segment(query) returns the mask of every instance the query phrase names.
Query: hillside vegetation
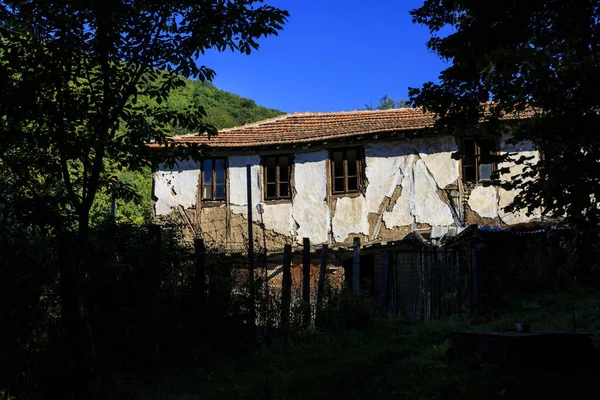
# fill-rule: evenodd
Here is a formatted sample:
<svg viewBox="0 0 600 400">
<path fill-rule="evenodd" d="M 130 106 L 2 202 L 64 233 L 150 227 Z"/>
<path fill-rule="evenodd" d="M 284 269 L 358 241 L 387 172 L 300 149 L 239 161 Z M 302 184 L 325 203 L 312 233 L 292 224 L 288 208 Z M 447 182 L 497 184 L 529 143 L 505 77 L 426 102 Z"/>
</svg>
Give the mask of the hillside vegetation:
<svg viewBox="0 0 600 400">
<path fill-rule="evenodd" d="M 221 129 L 240 125 L 281 115 L 283 112 L 278 110 L 259 106 L 253 100 L 219 89 L 211 83 L 198 81 L 186 80 L 186 85 L 173 91 L 167 101 L 168 107 L 176 109 L 184 109 L 191 106 L 204 108 L 206 115 L 204 122 L 211 124 L 217 129 Z M 123 184 L 132 187 L 138 195 L 134 197 L 117 198 L 116 207 L 116 220 L 124 222 L 139 224 L 149 223 L 151 211 L 151 171 L 147 169 L 140 172 L 124 171 L 119 174 L 119 181 Z M 98 195 L 92 209 L 92 224 L 96 224 L 104 220 L 109 216 L 111 192 L 98 193 Z M 137 102 L 158 106 L 155 100 L 140 97 Z M 177 126 L 171 126 L 172 135 L 188 133 Z"/>
<path fill-rule="evenodd" d="M 257 105 L 255 101 L 226 91 L 220 90 L 211 83 L 198 81 L 186 80 L 186 86 L 173 91 L 168 99 L 167 103 L 170 108 L 183 109 L 191 105 L 197 107 L 202 107 L 206 112 L 206 116 L 204 122 L 208 123 L 219 129 L 242 125 L 248 123 L 277 116 L 284 113 L 278 110 L 264 107 Z M 176 126 L 173 126 L 173 134 L 183 134 L 187 132 Z M 151 105 L 159 105 L 153 100 L 140 99 Z"/>
</svg>

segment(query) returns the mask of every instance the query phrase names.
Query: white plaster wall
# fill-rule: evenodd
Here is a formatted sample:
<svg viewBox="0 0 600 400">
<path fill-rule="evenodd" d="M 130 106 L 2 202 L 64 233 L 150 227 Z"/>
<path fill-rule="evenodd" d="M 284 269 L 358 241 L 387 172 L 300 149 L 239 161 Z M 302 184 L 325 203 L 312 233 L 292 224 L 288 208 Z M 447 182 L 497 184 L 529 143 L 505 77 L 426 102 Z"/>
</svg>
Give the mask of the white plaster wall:
<svg viewBox="0 0 600 400">
<path fill-rule="evenodd" d="M 410 225 L 414 222 L 432 225 L 454 225 L 454 220 L 448 204 L 440 198 L 437 191 L 457 182 L 459 175 L 458 162 L 451 159 L 452 152 L 457 150 L 452 138 L 429 138 L 425 139 L 384 144 L 385 149 L 375 148 L 372 152 L 372 158 L 377 159 L 378 170 L 392 170 L 396 173 L 388 183 L 389 190 L 393 191 L 397 183 L 402 187 L 402 193 L 391 212 L 384 212 L 383 219 L 386 227 L 390 228 Z M 367 190 L 367 200 L 375 203 L 376 199 L 370 200 Z M 396 157 L 386 157 L 391 152 Z M 367 159 L 367 173 L 369 170 L 369 159 Z M 375 209 L 374 204 L 369 210 Z M 369 187 L 372 181 L 369 177 Z"/>
<path fill-rule="evenodd" d="M 154 194 L 158 200 L 155 203 L 155 213 L 160 216 L 169 214 L 172 209 L 181 205 L 185 208 L 190 208 L 195 206 L 196 202 L 197 189 L 199 180 L 200 168 L 198 163 L 190 160 L 179 160 L 172 170 L 168 168 L 163 164 L 159 164 L 157 171 L 153 174 L 154 184 Z"/>
<path fill-rule="evenodd" d="M 247 165 L 251 164 L 251 187 L 252 203 L 257 204 L 261 199 L 260 159 L 259 155 L 251 155 L 249 156 L 232 156 L 228 158 L 229 171 L 229 201 L 232 206 L 247 206 Z M 239 210 L 246 209 L 242 212 L 245 216 L 247 213 L 247 207 L 240 207 Z"/>
<path fill-rule="evenodd" d="M 539 218 L 541 214 L 540 210 L 535 210 L 532 215 L 528 216 L 524 210 L 519 210 L 509 213 L 504 211 L 505 207 L 512 203 L 518 192 L 517 190 L 508 191 L 500 188 L 498 191 L 498 213 L 501 220 L 508 224 L 513 224 L 530 221 L 533 218 Z M 530 143 L 521 143 L 516 146 L 504 148 L 509 150 L 503 154 L 510 154 L 513 161 L 522 157 L 533 157 L 527 163 L 533 165 L 539 161 L 539 152 L 533 150 Z M 521 174 L 525 169 L 525 165 L 517 165 L 513 162 L 500 163 L 498 168 L 509 167 L 509 172 L 502 175 L 501 179 L 507 181 Z M 526 178 L 525 181 L 534 179 L 532 178 Z"/>
<path fill-rule="evenodd" d="M 423 160 L 438 186 L 442 189 L 449 185 L 455 184 L 459 176 L 460 165 L 459 161 L 451 158 L 453 152 L 458 150 L 455 140 L 451 137 L 433 138 L 421 139 L 417 141 L 417 148 L 419 152 L 419 157 Z"/>
<path fill-rule="evenodd" d="M 368 145 L 365 146 L 365 154 L 366 164 L 365 173 L 368 183 L 366 194 L 366 202 L 367 212 L 372 213 L 378 212 L 380 206 L 385 197 L 391 197 L 397 186 L 401 184 L 404 174 L 403 170 L 406 163 L 406 158 L 412 154 L 413 150 L 409 143 L 392 142 Z"/>
<path fill-rule="evenodd" d="M 293 202 L 293 219 L 298 226 L 297 232 L 297 238 L 300 242 L 306 236 L 315 244 L 328 242 L 328 233 L 330 229 L 331 214 L 327 202 L 327 163 L 328 151 L 317 151 L 319 152 L 297 153 L 295 157 L 294 171 L 295 189 L 296 193 Z"/>
<path fill-rule="evenodd" d="M 426 224 L 433 226 L 440 225 L 444 226 L 449 225 L 453 225 L 454 221 L 448 204 L 442 200 L 438 194 L 438 190 L 440 186 L 436 181 L 424 162 L 421 159 L 416 161 L 413 167 L 414 191 L 414 214 L 416 222 Z"/>
<path fill-rule="evenodd" d="M 401 157 L 400 169 L 401 177 L 400 184 L 402 188 L 402 192 L 391 212 L 384 212 L 383 217 L 383 221 L 388 229 L 389 228 L 412 225 L 415 220 L 414 212 L 415 198 L 415 188 L 412 167 L 419 157 L 416 155 L 410 155 Z"/>
<path fill-rule="evenodd" d="M 365 146 L 367 188 L 365 193 L 356 197 L 337 197 L 334 214 L 328 207 L 327 151 L 300 152 L 295 154 L 293 202 L 264 205 L 265 211 L 263 215 L 266 228 L 300 241 L 307 236 L 313 244 L 328 242 L 330 231 L 336 242 L 341 242 L 356 234 L 369 235 L 368 213 L 377 213 L 386 197 L 391 197 L 399 185 L 402 193 L 390 211 L 384 211 L 382 218 L 386 228 L 410 226 L 415 222 L 432 226 L 446 226 L 455 224 L 450 207 L 441 194 L 441 190 L 456 183 L 459 177 L 460 164 L 450 156 L 457 148 L 453 137 L 421 139 L 369 144 Z M 199 172 L 199 164 L 189 161 L 184 161 L 171 172 L 161 165 L 155 175 L 155 195 L 159 198 L 155 205 L 157 215 L 167 215 L 178 205 L 188 208 L 195 206 Z M 251 188 L 254 207 L 262 198 L 262 186 L 260 160 L 258 155 L 232 156 L 228 158 L 228 195 L 232 213 L 247 216 L 246 164 L 252 165 L 252 181 Z M 468 202 L 471 209 L 483 217 L 492 218 L 501 217 L 505 223 L 522 222 L 531 219 L 522 213 L 508 214 L 501 211 L 514 197 L 515 193 L 491 187 L 477 186 L 472 192 Z M 509 146 L 503 143 L 502 151 L 516 151 L 523 155 L 537 155 L 529 143 Z M 511 171 L 505 179 L 510 179 L 521 168 L 509 163 Z M 261 221 L 257 212 L 253 212 L 253 221 Z"/>
<path fill-rule="evenodd" d="M 266 228 L 287 236 L 294 236 L 294 225 L 292 215 L 292 203 L 276 204 L 265 204 L 262 199 L 262 189 L 263 185 L 262 181 L 260 161 L 260 156 L 256 155 L 249 155 L 247 156 L 233 156 L 229 157 L 229 190 L 230 194 L 229 199 L 231 212 L 235 214 L 239 214 L 247 218 L 247 174 L 246 165 L 251 164 L 251 186 L 253 210 L 253 221 L 260 221 L 261 218 L 257 211 L 256 206 L 258 203 L 262 203 L 264 209 L 263 218 Z"/>
<path fill-rule="evenodd" d="M 505 224 L 513 224 L 530 221 L 531 219 L 540 217 L 539 211 L 533 213 L 533 215 L 527 215 L 524 210 L 519 210 L 509 213 L 504 211 L 505 207 L 512 203 L 518 192 L 514 190 L 508 191 L 504 189 L 500 188 L 476 186 L 469 197 L 468 203 L 471 209 L 483 217 L 490 218 L 494 218 L 499 217 Z M 522 157 L 533 157 L 528 163 L 533 164 L 539 162 L 539 152 L 535 150 L 531 142 L 526 141 L 513 144 L 507 144 L 507 138 L 503 138 L 500 147 L 500 154 L 504 155 L 508 154 L 512 159 L 498 165 L 498 169 L 509 168 L 509 171 L 500 177 L 502 181 L 509 181 L 522 173 L 525 167 L 522 165 L 516 165 L 514 161 Z"/>
<path fill-rule="evenodd" d="M 264 204 L 264 208 L 265 210 L 263 215 L 265 226 L 266 228 L 287 236 L 292 237 L 296 236 L 293 215 L 293 205 L 290 203 L 283 203 L 281 204 Z"/>
<path fill-rule="evenodd" d="M 342 242 L 351 235 L 361 233 L 365 235 L 369 235 L 368 209 L 367 211 L 365 196 L 357 197 L 339 197 L 336 202 L 335 213 L 332 220 L 333 234 L 336 241 Z"/>
<path fill-rule="evenodd" d="M 486 187 L 482 186 L 476 186 L 471 193 L 468 200 L 468 204 L 470 208 L 482 217 L 489 218 L 496 218 L 498 215 L 498 199 L 495 187 L 490 186 Z"/>
</svg>

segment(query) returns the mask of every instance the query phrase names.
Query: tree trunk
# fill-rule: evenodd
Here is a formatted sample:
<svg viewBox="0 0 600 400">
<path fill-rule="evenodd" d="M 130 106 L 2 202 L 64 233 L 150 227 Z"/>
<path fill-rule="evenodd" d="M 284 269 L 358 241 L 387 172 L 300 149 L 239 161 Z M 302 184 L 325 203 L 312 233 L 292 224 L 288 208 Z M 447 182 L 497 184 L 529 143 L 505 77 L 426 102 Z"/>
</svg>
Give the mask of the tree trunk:
<svg viewBox="0 0 600 400">
<path fill-rule="evenodd" d="M 86 216 L 84 223 L 81 218 L 79 229 L 74 238 L 68 233 L 64 232 L 59 235 L 59 252 L 58 256 L 60 279 L 60 292 L 62 311 L 62 319 L 68 343 L 73 370 L 72 376 L 75 381 L 72 386 L 79 396 L 92 399 L 100 397 L 101 383 L 97 368 L 97 360 L 93 338 L 89 320 L 87 306 L 83 292 L 82 276 L 80 267 L 83 259 L 89 230 Z"/>
</svg>

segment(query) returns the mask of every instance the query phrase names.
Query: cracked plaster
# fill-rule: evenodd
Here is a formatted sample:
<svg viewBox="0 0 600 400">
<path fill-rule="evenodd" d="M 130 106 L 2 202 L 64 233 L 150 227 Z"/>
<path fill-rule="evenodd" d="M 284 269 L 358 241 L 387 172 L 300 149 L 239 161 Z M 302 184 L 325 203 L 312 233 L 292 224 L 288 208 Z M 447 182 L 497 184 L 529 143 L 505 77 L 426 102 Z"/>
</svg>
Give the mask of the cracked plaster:
<svg viewBox="0 0 600 400">
<path fill-rule="evenodd" d="M 279 243 L 281 236 L 299 242 L 307 236 L 313 244 L 326 243 L 332 235 L 334 242 L 346 242 L 356 235 L 373 240 L 409 234 L 413 226 L 445 226 L 457 224 L 444 189 L 456 185 L 459 178 L 459 162 L 451 158 L 451 153 L 457 150 L 454 139 L 447 138 L 429 138 L 370 144 L 365 145 L 366 167 L 364 173 L 367 182 L 365 192 L 358 196 L 329 198 L 327 178 L 328 154 L 326 150 L 295 153 L 293 200 L 286 203 L 265 203 L 263 216 L 266 228 Z M 186 208 L 194 207 L 199 173 L 197 164 L 184 162 L 178 170 L 168 171 L 161 165 L 155 175 L 156 215 L 166 215 L 179 204 Z M 262 202 L 262 183 L 259 155 L 229 156 L 228 187 L 230 221 L 242 222 L 238 217 L 247 218 L 246 164 L 252 165 L 252 189 L 253 203 Z M 476 186 L 468 200 L 469 207 L 482 218 L 502 218 L 505 222 L 522 221 L 522 216 L 503 215 L 500 209 L 514 197 L 514 193 Z M 244 228 L 240 224 L 229 228 L 231 237 L 242 238 Z M 528 145 L 519 145 L 501 149 L 530 152 Z M 210 213 L 202 213 L 202 224 L 211 225 L 206 219 Z M 253 221 L 259 223 L 260 217 L 254 208 Z"/>
</svg>

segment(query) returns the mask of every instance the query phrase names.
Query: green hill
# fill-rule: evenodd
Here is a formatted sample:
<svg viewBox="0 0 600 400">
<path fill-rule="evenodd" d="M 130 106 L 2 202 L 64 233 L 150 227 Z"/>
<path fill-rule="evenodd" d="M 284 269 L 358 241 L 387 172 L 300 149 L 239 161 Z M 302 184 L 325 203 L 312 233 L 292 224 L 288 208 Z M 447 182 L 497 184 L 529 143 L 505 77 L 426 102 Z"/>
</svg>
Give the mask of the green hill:
<svg viewBox="0 0 600 400">
<path fill-rule="evenodd" d="M 184 109 L 190 106 L 195 107 L 203 107 L 206 112 L 205 122 L 210 124 L 219 129 L 227 128 L 274 117 L 284 113 L 275 109 L 266 108 L 258 105 L 253 100 L 228 92 L 219 89 L 211 83 L 185 79 L 185 86 L 172 91 L 166 103 L 168 107 L 175 109 Z M 177 127 L 172 127 L 172 134 L 179 134 L 190 133 Z M 158 106 L 155 101 L 141 98 L 137 100 L 153 106 Z"/>
<path fill-rule="evenodd" d="M 264 107 L 257 105 L 255 101 L 235 94 L 218 89 L 212 83 L 203 83 L 196 81 L 188 81 L 188 85 L 181 94 L 177 93 L 176 96 L 182 96 L 193 99 L 195 105 L 203 106 L 207 114 L 205 121 L 219 129 L 237 126 L 285 114 L 278 110 Z"/>
<path fill-rule="evenodd" d="M 186 108 L 190 106 L 203 107 L 207 113 L 203 121 L 212 125 L 218 129 L 227 128 L 278 116 L 285 113 L 279 110 L 267 108 L 257 105 L 255 101 L 217 88 L 212 83 L 186 80 L 186 85 L 173 91 L 167 101 L 167 106 L 175 108 Z M 122 222 L 138 224 L 149 223 L 151 213 L 151 170 L 141 171 L 124 171 L 119 174 L 120 182 L 133 188 L 137 195 L 138 199 L 117 199 L 116 208 L 116 219 Z M 91 212 L 92 224 L 96 224 L 106 219 L 110 212 L 110 192 L 98 193 Z M 174 125 L 171 130 L 173 135 L 189 133 Z M 153 105 L 158 105 L 149 99 L 139 98 L 138 101 Z"/>
</svg>

